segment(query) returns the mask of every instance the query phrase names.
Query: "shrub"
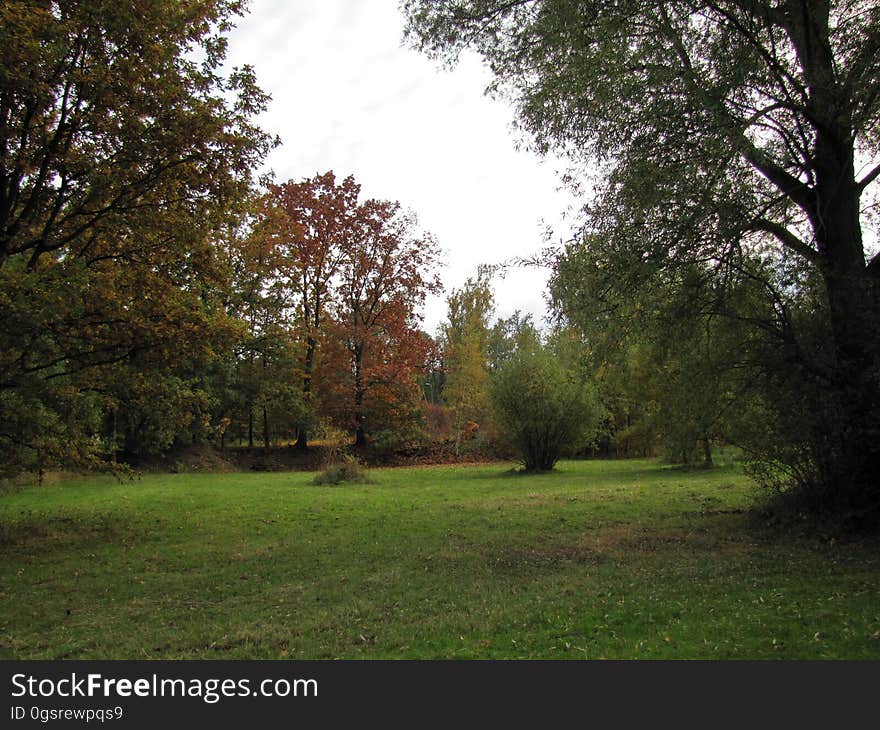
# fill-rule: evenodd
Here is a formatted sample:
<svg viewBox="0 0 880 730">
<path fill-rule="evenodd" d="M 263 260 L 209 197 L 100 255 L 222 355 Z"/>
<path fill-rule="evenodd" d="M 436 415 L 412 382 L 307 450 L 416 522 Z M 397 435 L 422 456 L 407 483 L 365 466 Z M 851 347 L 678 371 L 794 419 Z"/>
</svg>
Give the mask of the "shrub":
<svg viewBox="0 0 880 730">
<path fill-rule="evenodd" d="M 516 353 L 496 372 L 491 385 L 491 401 L 502 433 L 519 454 L 526 471 L 546 471 L 552 469 L 562 454 L 583 447 L 594 432 L 599 419 L 600 409 L 593 388 L 564 367 L 554 355 L 545 348 L 537 344 Z"/>
<path fill-rule="evenodd" d="M 345 483 L 375 483 L 365 468 L 361 466 L 355 458 L 349 455 L 344 455 L 328 465 L 314 477 L 312 483 L 316 485 L 339 485 Z"/>
</svg>

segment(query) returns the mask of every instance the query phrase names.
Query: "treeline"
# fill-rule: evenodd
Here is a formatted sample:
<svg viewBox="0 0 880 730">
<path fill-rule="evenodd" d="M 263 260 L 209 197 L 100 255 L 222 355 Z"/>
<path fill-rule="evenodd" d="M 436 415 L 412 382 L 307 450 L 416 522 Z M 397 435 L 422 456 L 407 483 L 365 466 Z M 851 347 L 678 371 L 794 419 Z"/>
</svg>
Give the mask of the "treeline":
<svg viewBox="0 0 880 730">
<path fill-rule="evenodd" d="M 73 291 L 57 270 L 69 262 L 48 254 L 29 267 L 14 256 L 5 268 L 10 283 L 40 282 L 58 301 L 55 310 L 44 300 L 29 312 L 50 326 L 24 330 L 20 318 L 4 349 L 12 376 L 3 392 L 6 423 L 15 429 L 3 433 L 5 472 L 79 462 L 83 465 L 162 454 L 176 446 L 197 442 L 273 446 L 284 443 L 307 449 L 309 437 L 331 428 L 350 433 L 356 446 L 372 442 L 393 444 L 415 434 L 421 423 L 421 380 L 433 341 L 419 329 L 418 311 L 427 294 L 438 289 L 436 244 L 397 203 L 361 198 L 359 185 L 350 177 L 338 183 L 331 172 L 300 182 L 268 186 L 239 217 L 214 231 L 188 281 L 161 274 L 148 278 L 158 263 L 124 260 L 98 301 L 66 301 Z M 82 360 L 63 348 L 74 338 L 93 353 L 106 342 L 113 347 L 106 360 Z M 26 369 L 34 353 L 12 343 L 22 335 L 41 340 L 43 362 Z M 90 296 L 103 268 L 85 263 L 80 267 Z M 116 303 L 121 316 L 98 324 L 95 306 L 106 307 L 105 300 Z M 174 263 L 185 268 L 194 252 L 180 250 Z"/>
<path fill-rule="evenodd" d="M 68 467 L 97 468 L 166 453 L 184 444 L 308 447 L 310 439 L 328 435 L 383 449 L 427 439 L 460 443 L 484 418 L 488 339 L 472 342 L 466 304 L 454 305 L 446 335 L 436 340 L 421 330 L 418 313 L 427 295 L 439 291 L 437 244 L 396 202 L 364 198 L 354 178 L 339 180 L 331 173 L 279 185 L 254 173 L 276 143 L 252 122 L 268 101 L 247 66 L 223 75 L 225 39 L 241 4 L 227 0 L 182 4 L 44 3 L 24 0 L 5 4 L 0 12 L 0 293 L 0 474 Z M 466 371 L 465 359 L 477 353 L 483 360 Z"/>
<path fill-rule="evenodd" d="M 360 199 L 360 186 L 350 177 L 338 183 L 331 172 L 301 182 L 273 185 L 261 196 L 244 234 L 226 249 L 233 275 L 227 307 L 246 328 L 233 356 L 223 361 L 222 388 L 215 388 L 217 407 L 214 417 L 222 424 L 222 436 L 254 443 L 256 430 L 265 446 L 294 439 L 299 448 L 307 448 L 309 435 L 329 425 L 353 433 L 355 444 L 399 438 L 417 421 L 419 386 L 432 341 L 419 328 L 419 311 L 428 293 L 439 290 L 437 248 L 430 235 L 420 230 L 413 214 L 401 211 L 399 203 Z"/>
<path fill-rule="evenodd" d="M 521 457 L 527 449 L 517 446 L 512 432 L 551 425 L 560 432 L 543 440 L 554 442 L 558 456 L 661 457 L 671 463 L 711 467 L 715 448 L 733 445 L 756 457 L 755 440 L 769 447 L 759 405 L 760 393 L 741 361 L 758 354 L 759 343 L 749 329 L 723 318 L 697 316 L 703 302 L 664 291 L 650 304 L 631 296 L 612 300 L 607 280 L 581 269 L 583 246 L 580 242 L 549 256 L 551 317 L 540 330 L 530 317 L 516 313 L 508 318 L 496 318 L 492 267 L 485 266 L 447 297 L 448 311 L 437 340 L 438 359 L 425 382 L 429 421 L 434 436 L 445 439 L 456 452 L 519 453 Z M 567 420 L 579 424 L 570 430 L 562 426 Z M 576 419 L 567 416 L 568 407 L 580 414 Z"/>
<path fill-rule="evenodd" d="M 713 442 L 740 445 L 760 481 L 796 513 L 861 531 L 880 527 L 880 255 L 864 232 L 877 205 L 880 16 L 843 3 L 647 4 L 529 2 L 402 3 L 412 44 L 451 61 L 468 46 L 483 54 L 537 150 L 564 152 L 593 188 L 578 236 L 548 256 L 555 321 L 545 337 L 520 318 L 496 321 L 488 268 L 450 294 L 448 318 L 436 340 L 421 332 L 417 313 L 427 294 L 438 291 L 436 244 L 396 202 L 362 199 L 357 182 L 328 174 L 278 185 L 254 176 L 275 141 L 252 122 L 268 103 L 248 66 L 223 72 L 226 34 L 243 5 L 236 0 L 135 3 L 12 1 L 0 6 L 0 466 L 3 474 L 67 464 L 94 466 L 195 442 L 300 445 L 335 427 L 355 443 L 394 446 L 423 438 L 446 441 L 453 451 L 505 443 L 516 447 L 528 468 L 546 468 L 560 452 L 536 444 L 622 455 L 664 454 L 679 462 L 710 461 Z"/>
<path fill-rule="evenodd" d="M 165 452 L 181 443 L 307 444 L 310 436 L 330 426 L 349 431 L 356 443 L 386 438 L 388 428 L 400 433 L 417 420 L 418 380 L 432 342 L 419 331 L 417 312 L 427 293 L 437 290 L 435 243 L 397 203 L 362 198 L 352 178 L 337 182 L 332 174 L 276 186 L 254 174 L 276 142 L 252 122 L 268 101 L 247 66 L 224 73 L 225 37 L 242 5 L 231 0 L 207 0 L 197 3 L 56 3 L 23 1 L 6 3 L 0 12 L 0 416 L 0 472 L 5 474 L 70 465 L 89 467 Z"/>
</svg>

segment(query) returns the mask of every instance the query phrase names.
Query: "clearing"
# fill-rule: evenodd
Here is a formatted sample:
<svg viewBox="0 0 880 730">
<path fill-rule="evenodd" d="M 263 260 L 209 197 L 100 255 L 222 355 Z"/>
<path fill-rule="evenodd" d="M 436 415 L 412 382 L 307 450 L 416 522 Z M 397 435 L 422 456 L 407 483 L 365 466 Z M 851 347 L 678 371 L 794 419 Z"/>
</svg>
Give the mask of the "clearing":
<svg viewBox="0 0 880 730">
<path fill-rule="evenodd" d="M 555 472 L 526 478 L 498 465 L 373 469 L 376 484 L 330 487 L 311 486 L 312 473 L 152 474 L 122 485 L 107 477 L 90 477 L 0 494 L 0 658 L 290 658 L 880 658 L 880 554 L 875 543 L 840 544 L 769 529 L 745 511 L 754 501 L 754 488 L 735 464 L 708 471 L 687 471 L 648 461 L 563 461 Z"/>
</svg>

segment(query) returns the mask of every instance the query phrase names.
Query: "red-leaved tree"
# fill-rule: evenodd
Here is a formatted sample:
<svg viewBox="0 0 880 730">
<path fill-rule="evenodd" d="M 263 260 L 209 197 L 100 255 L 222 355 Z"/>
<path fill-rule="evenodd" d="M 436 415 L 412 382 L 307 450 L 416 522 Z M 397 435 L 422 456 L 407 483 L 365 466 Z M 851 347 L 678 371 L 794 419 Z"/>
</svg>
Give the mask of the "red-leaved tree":
<svg viewBox="0 0 880 730">
<path fill-rule="evenodd" d="M 368 199 L 358 207 L 359 234 L 349 255 L 343 261 L 336 314 L 337 332 L 348 358 L 349 384 L 346 401 L 350 423 L 355 431 L 355 445 L 364 445 L 371 425 L 368 421 L 370 414 L 396 414 L 399 420 L 401 407 L 419 397 L 417 377 L 425 368 L 427 343 L 419 328 L 420 320 L 417 314 L 427 295 L 440 290 L 440 282 L 435 272 L 438 264 L 438 248 L 432 236 L 421 230 L 414 215 L 401 211 L 400 203 Z"/>
<path fill-rule="evenodd" d="M 366 440 L 368 413 L 375 424 L 396 425 L 418 404 L 417 376 L 424 370 L 426 341 L 420 333 L 418 311 L 429 292 L 438 291 L 440 284 L 435 272 L 438 260 L 437 247 L 431 235 L 421 230 L 414 215 L 402 211 L 399 203 L 370 199 L 359 203 L 360 187 L 350 175 L 338 184 L 332 171 L 309 179 L 270 186 L 262 201 L 258 236 L 270 239 L 277 258 L 273 285 L 288 289 L 293 303 L 289 315 L 296 323 L 295 330 L 302 354 L 302 389 L 306 401 L 341 425 L 354 430 L 356 443 L 361 446 Z M 303 449 L 307 445 L 305 428 L 300 430 L 297 445 Z"/>
<path fill-rule="evenodd" d="M 293 291 L 297 304 L 294 314 L 297 334 L 303 341 L 302 386 L 305 402 L 312 403 L 315 360 L 320 341 L 325 334 L 325 316 L 335 297 L 334 282 L 338 277 L 342 262 L 350 255 L 359 230 L 357 218 L 360 187 L 350 175 L 337 185 L 335 174 L 331 171 L 300 182 L 289 181 L 280 185 L 270 185 L 262 203 L 262 232 L 274 240 L 279 254 L 278 278 Z M 300 428 L 296 447 L 304 449 L 307 445 L 307 430 Z"/>
</svg>

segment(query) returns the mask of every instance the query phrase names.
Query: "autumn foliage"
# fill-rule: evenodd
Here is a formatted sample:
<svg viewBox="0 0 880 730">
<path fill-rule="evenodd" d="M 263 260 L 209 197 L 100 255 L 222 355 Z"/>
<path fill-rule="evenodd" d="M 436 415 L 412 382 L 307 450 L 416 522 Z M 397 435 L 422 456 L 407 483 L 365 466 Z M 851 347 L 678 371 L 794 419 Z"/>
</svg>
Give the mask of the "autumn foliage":
<svg viewBox="0 0 880 730">
<path fill-rule="evenodd" d="M 133 400 L 145 376 L 153 387 L 164 378 L 196 395 L 198 367 L 229 346 L 238 327 L 222 306 L 227 279 L 213 243 L 239 214 L 253 184 L 251 172 L 265 156 L 273 141 L 250 121 L 267 103 L 248 67 L 221 74 L 224 46 L 221 37 L 241 5 L 230 0 L 137 3 L 29 2 L 18 0 L 0 6 L 0 414 L 0 463 L 4 472 L 71 462 L 87 465 L 124 420 L 122 395 Z M 196 49 L 204 53 L 200 64 L 191 59 Z"/>
<path fill-rule="evenodd" d="M 292 439 L 305 448 L 308 436 L 333 425 L 347 429 L 358 442 L 419 415 L 417 378 L 425 359 L 417 312 L 427 293 L 437 288 L 435 243 L 397 203 L 363 198 L 352 176 L 338 182 L 332 172 L 279 185 L 257 180 L 255 172 L 275 142 L 252 121 L 268 102 L 249 67 L 225 69 L 225 35 L 245 5 L 235 0 L 203 0 L 193 3 L 38 2 L 14 0 L 0 9 L 0 475 L 67 465 L 96 466 L 123 458 L 141 458 L 199 441 L 269 446 Z"/>
<path fill-rule="evenodd" d="M 368 433 L 400 427 L 418 399 L 417 378 L 425 367 L 427 343 L 419 328 L 418 311 L 427 294 L 438 289 L 436 245 L 430 235 L 420 231 L 415 215 L 402 211 L 399 203 L 370 199 L 360 201 L 360 187 L 350 176 L 338 184 L 333 173 L 329 172 L 307 180 L 271 186 L 262 199 L 254 236 L 271 241 L 276 269 L 270 277 L 285 289 L 292 335 L 301 343 L 302 395 L 312 409 L 341 428 L 354 432 L 357 445 L 365 445 Z M 299 429 L 298 445 L 305 446 L 305 429 Z"/>
</svg>

